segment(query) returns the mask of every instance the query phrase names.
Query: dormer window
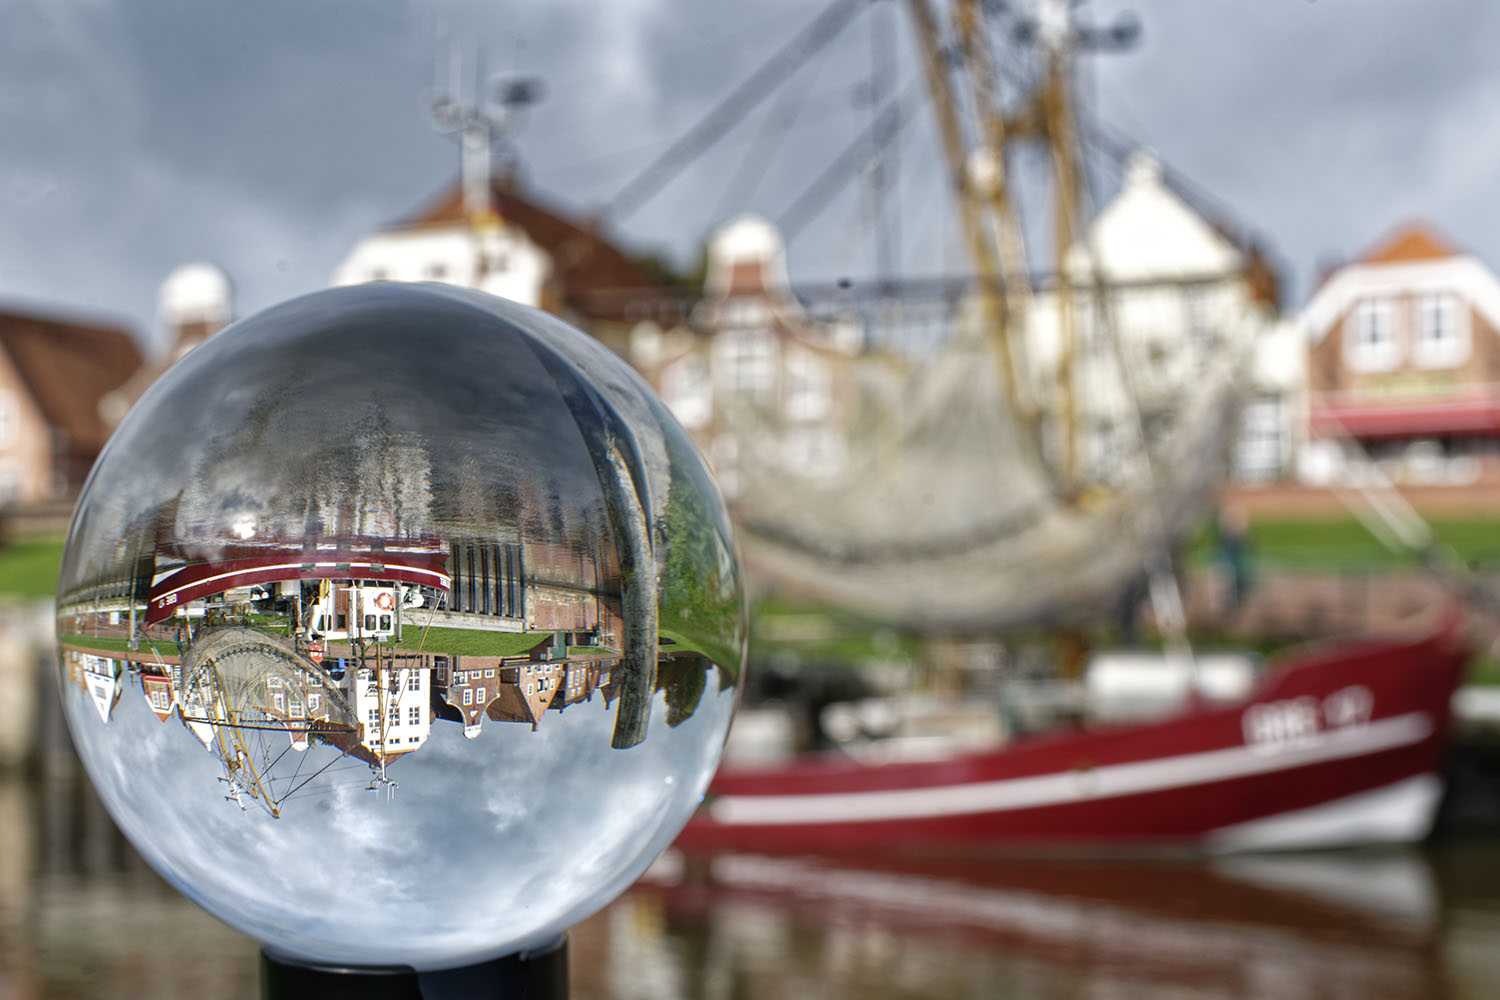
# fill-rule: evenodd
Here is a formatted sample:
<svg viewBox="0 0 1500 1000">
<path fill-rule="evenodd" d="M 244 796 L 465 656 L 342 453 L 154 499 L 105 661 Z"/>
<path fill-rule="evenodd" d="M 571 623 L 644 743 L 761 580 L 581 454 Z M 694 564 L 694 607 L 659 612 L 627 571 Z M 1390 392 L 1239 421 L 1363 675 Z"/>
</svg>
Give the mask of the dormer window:
<svg viewBox="0 0 1500 1000">
<path fill-rule="evenodd" d="M 1386 371 L 1396 367 L 1401 357 L 1395 335 L 1392 304 L 1386 299 L 1368 299 L 1357 305 L 1346 328 L 1346 360 L 1352 369 L 1363 371 Z"/>
<path fill-rule="evenodd" d="M 1414 361 L 1423 368 L 1444 368 L 1460 366 L 1467 358 L 1469 353 L 1469 331 L 1456 296 L 1450 293 L 1437 293 L 1418 296 L 1414 304 L 1414 326 L 1416 337 L 1413 349 Z"/>
</svg>

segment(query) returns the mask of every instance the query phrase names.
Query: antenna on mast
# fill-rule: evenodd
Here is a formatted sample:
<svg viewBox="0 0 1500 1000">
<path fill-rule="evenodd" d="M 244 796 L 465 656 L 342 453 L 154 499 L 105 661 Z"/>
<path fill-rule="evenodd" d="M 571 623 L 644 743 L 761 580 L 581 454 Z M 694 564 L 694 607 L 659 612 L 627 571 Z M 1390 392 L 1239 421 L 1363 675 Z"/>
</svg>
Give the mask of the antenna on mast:
<svg viewBox="0 0 1500 1000">
<path fill-rule="evenodd" d="M 447 25 L 442 24 L 439 45 L 448 41 L 448 86 L 443 89 L 441 66 L 434 72 L 440 86 L 430 109 L 431 120 L 439 131 L 458 134 L 461 148 L 461 180 L 465 214 L 472 224 L 493 215 L 492 186 L 496 145 L 507 143 L 521 111 L 543 99 L 546 90 L 540 78 L 520 76 L 487 76 L 483 53 L 475 49 L 472 93 L 464 94 L 463 53 L 458 43 L 448 38 Z"/>
</svg>

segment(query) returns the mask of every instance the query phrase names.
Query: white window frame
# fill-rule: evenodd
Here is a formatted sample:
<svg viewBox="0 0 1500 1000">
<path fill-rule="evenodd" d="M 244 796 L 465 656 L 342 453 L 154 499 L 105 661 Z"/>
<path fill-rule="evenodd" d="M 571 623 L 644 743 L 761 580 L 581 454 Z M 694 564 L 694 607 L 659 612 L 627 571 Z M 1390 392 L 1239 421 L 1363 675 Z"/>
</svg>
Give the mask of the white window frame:
<svg viewBox="0 0 1500 1000">
<path fill-rule="evenodd" d="M 815 422 L 827 419 L 833 410 L 833 379 L 827 363 L 810 351 L 798 348 L 786 351 L 784 414 L 789 421 Z"/>
<path fill-rule="evenodd" d="M 1413 334 L 1412 357 L 1415 364 L 1423 368 L 1451 368 L 1460 366 L 1467 361 L 1471 351 L 1469 314 L 1459 296 L 1451 292 L 1436 292 L 1417 295 L 1412 304 L 1412 324 Z M 1433 320 L 1445 312 L 1448 335 L 1440 340 L 1434 339 L 1432 333 L 1441 326 Z"/>
<path fill-rule="evenodd" d="M 761 398 L 769 397 L 774 390 L 777 378 L 779 344 L 775 333 L 767 327 L 751 327 L 725 330 L 718 334 L 714 346 L 715 381 L 727 392 L 745 393 Z"/>
<path fill-rule="evenodd" d="M 1345 324 L 1345 360 L 1350 369 L 1363 372 L 1391 371 L 1401 365 L 1402 353 L 1395 324 L 1396 311 L 1390 298 L 1368 298 L 1358 302 L 1350 312 Z M 1367 332 L 1383 326 L 1385 337 L 1378 339 L 1368 337 Z"/>
</svg>

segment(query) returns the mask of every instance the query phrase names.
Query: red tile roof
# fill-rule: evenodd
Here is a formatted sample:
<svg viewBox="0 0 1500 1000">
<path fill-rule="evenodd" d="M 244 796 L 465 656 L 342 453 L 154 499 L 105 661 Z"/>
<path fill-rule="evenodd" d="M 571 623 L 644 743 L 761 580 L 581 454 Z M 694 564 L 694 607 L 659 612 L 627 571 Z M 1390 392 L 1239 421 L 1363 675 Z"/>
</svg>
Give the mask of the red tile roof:
<svg viewBox="0 0 1500 1000">
<path fill-rule="evenodd" d="M 518 194 L 510 184 L 498 180 L 493 188 L 496 209 L 502 218 L 517 226 L 553 258 L 554 279 L 560 284 L 564 303 L 588 315 L 611 319 L 617 308 L 601 307 L 590 293 L 656 288 L 648 273 L 617 246 L 603 237 L 592 223 L 578 225 L 551 209 Z M 392 227 L 398 230 L 462 224 L 466 219 L 461 188 L 455 185 L 411 221 Z"/>
<path fill-rule="evenodd" d="M 65 434 L 69 453 L 90 457 L 103 447 L 110 430 L 101 418 L 98 405 L 101 397 L 126 382 L 143 362 L 134 338 L 122 327 L 43 318 L 34 315 L 0 312 L 0 348 L 9 357 L 51 426 Z"/>
<path fill-rule="evenodd" d="M 1360 263 L 1392 263 L 1447 258 L 1461 253 L 1430 225 L 1419 220 L 1403 225 L 1380 242 L 1360 259 Z"/>
</svg>

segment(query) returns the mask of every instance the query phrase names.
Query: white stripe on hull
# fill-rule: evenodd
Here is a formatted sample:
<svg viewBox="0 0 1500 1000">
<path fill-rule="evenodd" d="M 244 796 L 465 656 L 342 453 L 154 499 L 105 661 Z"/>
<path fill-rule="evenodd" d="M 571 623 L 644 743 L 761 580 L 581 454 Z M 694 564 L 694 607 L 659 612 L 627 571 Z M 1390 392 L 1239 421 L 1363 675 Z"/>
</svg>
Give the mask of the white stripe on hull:
<svg viewBox="0 0 1500 1000">
<path fill-rule="evenodd" d="M 725 825 L 815 825 L 902 820 L 1002 812 L 1168 790 L 1299 768 L 1314 764 L 1354 758 L 1421 743 L 1433 733 L 1433 722 L 1425 712 L 1413 712 L 1357 726 L 1327 731 L 1286 744 L 1244 745 L 1137 762 L 988 782 L 869 792 L 784 795 L 725 795 L 713 801 L 708 810 L 715 821 Z"/>
<path fill-rule="evenodd" d="M 1311 807 L 1270 816 L 1218 829 L 1209 834 L 1206 843 L 1208 850 L 1221 852 L 1310 849 L 1361 844 L 1408 843 L 1421 840 L 1430 832 L 1442 792 L 1442 780 L 1435 774 L 1422 774 L 1385 786 Z"/>
</svg>

